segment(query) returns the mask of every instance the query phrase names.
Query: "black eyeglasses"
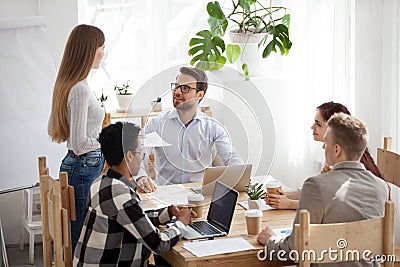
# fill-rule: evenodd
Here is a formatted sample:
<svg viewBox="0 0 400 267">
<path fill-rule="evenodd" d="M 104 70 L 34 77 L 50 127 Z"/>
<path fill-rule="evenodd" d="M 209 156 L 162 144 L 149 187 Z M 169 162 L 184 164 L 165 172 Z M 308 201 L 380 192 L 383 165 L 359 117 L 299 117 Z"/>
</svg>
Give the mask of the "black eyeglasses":
<svg viewBox="0 0 400 267">
<path fill-rule="evenodd" d="M 140 154 L 141 160 L 144 160 L 146 156 L 146 153 L 143 151 L 139 152 L 133 151 L 135 152 L 131 152 L 135 154 Z"/>
<path fill-rule="evenodd" d="M 186 94 L 187 92 L 188 94 L 191 89 L 194 90 L 196 90 L 196 92 L 201 91 L 201 89 L 195 88 L 189 86 L 184 84 L 182 85 L 181 85 L 177 83 L 171 83 L 171 91 L 176 91 L 174 90 L 180 89 L 182 93 Z"/>
</svg>

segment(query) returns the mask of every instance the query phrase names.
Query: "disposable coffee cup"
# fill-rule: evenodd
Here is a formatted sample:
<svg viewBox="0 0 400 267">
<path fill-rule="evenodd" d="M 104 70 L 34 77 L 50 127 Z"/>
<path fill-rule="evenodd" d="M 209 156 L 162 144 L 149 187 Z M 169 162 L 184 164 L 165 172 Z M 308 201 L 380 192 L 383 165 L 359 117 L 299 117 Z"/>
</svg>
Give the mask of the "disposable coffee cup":
<svg viewBox="0 0 400 267">
<path fill-rule="evenodd" d="M 261 231 L 262 224 L 262 220 L 263 214 L 261 210 L 253 209 L 249 209 L 251 210 L 247 210 L 245 213 L 247 228 L 248 235 L 258 235 Z"/>
<path fill-rule="evenodd" d="M 191 209 L 198 215 L 196 216 L 194 216 L 192 215 L 193 218 L 198 218 L 202 217 L 202 208 L 204 201 L 204 196 L 201 194 L 193 194 L 188 196 L 188 203 L 196 206 Z"/>
<path fill-rule="evenodd" d="M 274 180 L 276 181 L 271 181 L 266 184 L 267 193 L 270 194 L 279 194 L 278 190 L 282 190 L 282 186 L 281 182 Z"/>
</svg>

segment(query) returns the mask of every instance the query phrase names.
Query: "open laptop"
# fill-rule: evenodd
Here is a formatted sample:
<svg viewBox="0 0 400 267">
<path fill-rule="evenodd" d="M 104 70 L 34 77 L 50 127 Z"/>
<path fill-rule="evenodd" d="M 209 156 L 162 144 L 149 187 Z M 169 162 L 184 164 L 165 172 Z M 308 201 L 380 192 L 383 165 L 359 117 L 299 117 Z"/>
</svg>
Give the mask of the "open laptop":
<svg viewBox="0 0 400 267">
<path fill-rule="evenodd" d="M 201 220 L 193 221 L 192 225 L 188 225 L 185 232 L 183 234 L 183 238 L 190 240 L 192 239 L 205 238 L 220 236 L 224 236 L 228 234 L 231 224 L 237 200 L 238 196 L 238 192 L 235 190 L 219 182 L 216 181 L 213 194 L 212 199 L 207 217 L 207 220 Z"/>
<path fill-rule="evenodd" d="M 201 188 L 197 187 L 192 190 L 199 191 L 204 195 L 209 195 L 213 194 L 214 188 L 216 181 L 219 181 L 231 188 L 232 188 L 239 192 L 243 192 L 247 189 L 244 187 L 250 183 L 250 178 L 252 166 L 251 164 L 247 164 L 243 165 L 236 165 L 224 166 L 210 167 L 205 169 Z"/>
</svg>

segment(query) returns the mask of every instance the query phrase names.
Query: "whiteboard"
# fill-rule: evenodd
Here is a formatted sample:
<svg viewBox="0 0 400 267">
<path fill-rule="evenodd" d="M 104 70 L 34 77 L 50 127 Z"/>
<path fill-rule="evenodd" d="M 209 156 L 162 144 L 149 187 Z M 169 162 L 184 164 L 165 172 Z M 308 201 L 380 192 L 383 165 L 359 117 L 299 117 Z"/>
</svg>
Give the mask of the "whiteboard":
<svg viewBox="0 0 400 267">
<path fill-rule="evenodd" d="M 49 49 L 44 17 L 27 17 L 29 18 L 0 19 L 0 120 L 1 124 L 0 135 L 0 193 L 11 190 L 32 186 L 39 181 L 37 161 L 38 156 L 47 156 L 47 164 L 53 176 L 58 176 L 59 166 L 63 156 L 66 152 L 65 145 L 52 143 L 47 133 L 47 124 L 51 108 L 51 102 L 53 87 L 56 76 L 56 70 L 53 57 Z"/>
</svg>

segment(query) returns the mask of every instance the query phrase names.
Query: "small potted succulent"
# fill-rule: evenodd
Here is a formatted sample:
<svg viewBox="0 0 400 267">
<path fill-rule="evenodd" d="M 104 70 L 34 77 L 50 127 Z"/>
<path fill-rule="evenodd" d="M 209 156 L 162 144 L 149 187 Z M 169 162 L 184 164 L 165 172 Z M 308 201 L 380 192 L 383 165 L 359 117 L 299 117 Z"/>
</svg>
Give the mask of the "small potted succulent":
<svg viewBox="0 0 400 267">
<path fill-rule="evenodd" d="M 248 202 L 249 209 L 261 209 L 262 205 L 262 201 L 261 197 L 265 194 L 265 192 L 263 188 L 263 184 L 256 183 L 254 184 L 250 184 L 246 186 L 246 193 L 249 197 Z"/>
<path fill-rule="evenodd" d="M 162 106 L 161 97 L 157 97 L 156 100 L 152 101 L 151 104 L 152 110 L 150 111 L 162 111 Z"/>
<path fill-rule="evenodd" d="M 125 112 L 129 109 L 129 105 L 131 101 L 133 95 L 130 89 L 130 87 L 129 80 L 119 85 L 117 82 L 114 86 L 114 90 L 116 93 L 117 100 L 118 102 L 118 107 L 119 105 L 118 111 Z"/>
</svg>

